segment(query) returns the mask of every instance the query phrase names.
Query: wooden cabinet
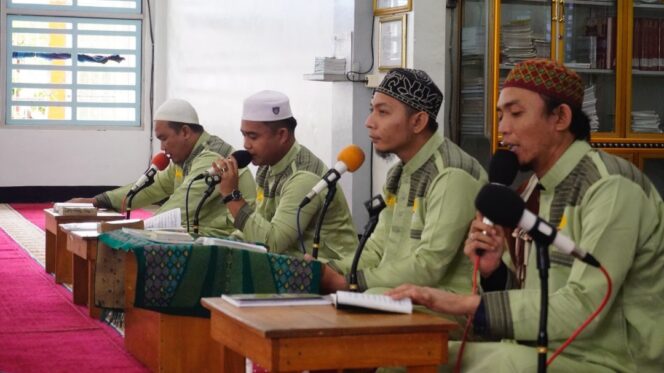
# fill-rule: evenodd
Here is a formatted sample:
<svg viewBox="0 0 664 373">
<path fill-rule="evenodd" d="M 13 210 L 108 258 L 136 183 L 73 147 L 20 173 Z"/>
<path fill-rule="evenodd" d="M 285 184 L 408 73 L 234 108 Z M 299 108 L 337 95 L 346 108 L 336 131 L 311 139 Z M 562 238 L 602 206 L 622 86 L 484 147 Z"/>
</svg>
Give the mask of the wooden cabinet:
<svg viewBox="0 0 664 373">
<path fill-rule="evenodd" d="M 660 194 L 664 194 L 664 68 L 664 0 L 476 0 L 460 2 L 459 10 L 460 38 L 458 51 L 459 72 L 458 115 L 452 117 L 458 122 L 458 130 L 453 132 L 453 138 L 474 155 L 482 154 L 475 149 L 481 141 L 469 142 L 471 135 L 485 140 L 490 146 L 486 153 L 497 148 L 501 139 L 498 133 L 495 106 L 502 82 L 514 64 L 523 60 L 536 57 L 556 59 L 580 74 L 586 87 L 584 109 L 591 119 L 591 145 L 630 160 L 644 171 L 658 187 Z M 483 67 L 482 74 L 484 113 L 481 127 L 471 120 L 464 99 L 470 90 L 468 82 L 479 81 L 479 73 L 470 69 L 469 52 L 479 50 L 482 63 L 474 63 Z"/>
</svg>

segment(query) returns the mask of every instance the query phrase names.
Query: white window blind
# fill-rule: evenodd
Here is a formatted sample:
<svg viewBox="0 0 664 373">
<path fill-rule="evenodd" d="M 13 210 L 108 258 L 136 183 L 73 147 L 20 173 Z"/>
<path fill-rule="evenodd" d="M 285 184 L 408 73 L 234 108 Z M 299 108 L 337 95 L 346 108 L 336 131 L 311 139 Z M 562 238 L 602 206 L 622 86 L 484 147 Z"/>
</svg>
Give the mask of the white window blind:
<svg viewBox="0 0 664 373">
<path fill-rule="evenodd" d="M 13 0 L 8 8 L 21 8 L 20 15 L 8 13 L 5 24 L 7 38 L 6 101 L 5 124 L 10 125 L 33 125 L 112 126 L 140 126 L 141 119 L 142 45 L 142 20 L 136 18 L 136 12 L 140 12 L 140 1 L 100 0 Z M 31 9 L 38 13 L 46 8 L 49 15 L 27 15 Z M 78 17 L 70 16 L 83 9 L 86 16 Z M 61 10 L 69 16 L 51 16 Z M 121 16 L 122 12 L 133 15 L 124 20 Z"/>
</svg>

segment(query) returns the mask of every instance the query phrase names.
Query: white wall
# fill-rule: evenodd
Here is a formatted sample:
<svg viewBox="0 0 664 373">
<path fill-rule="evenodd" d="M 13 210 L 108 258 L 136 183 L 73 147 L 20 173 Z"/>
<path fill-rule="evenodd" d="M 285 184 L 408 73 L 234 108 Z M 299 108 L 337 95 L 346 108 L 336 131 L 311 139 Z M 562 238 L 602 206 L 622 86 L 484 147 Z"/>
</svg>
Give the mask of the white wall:
<svg viewBox="0 0 664 373">
<path fill-rule="evenodd" d="M 447 51 L 446 38 L 446 19 L 447 15 L 446 2 L 439 0 L 418 0 L 413 2 L 413 10 L 407 14 L 407 67 L 426 71 L 439 88 L 444 92 L 447 76 L 445 68 Z M 372 181 L 374 194 L 380 192 L 388 170 L 398 161 L 398 157 L 390 157 L 387 161 L 374 155 L 372 165 Z M 446 118 L 444 107 L 449 98 L 445 96 L 437 120 L 439 124 L 439 132 L 445 136 Z M 374 44 L 378 43 L 376 34 Z M 377 19 L 375 23 L 378 28 Z M 377 69 L 373 72 L 378 73 Z"/>
<path fill-rule="evenodd" d="M 303 74 L 312 72 L 315 56 L 329 56 L 334 52 L 333 27 L 333 12 L 334 2 L 302 0 L 273 1 L 253 0 L 234 1 L 204 0 L 180 1 L 170 0 L 165 3 L 166 31 L 159 35 L 158 48 L 165 50 L 166 64 L 162 79 L 158 79 L 156 88 L 162 100 L 169 97 L 179 97 L 189 100 L 197 110 L 201 121 L 208 131 L 221 137 L 238 149 L 242 149 L 242 137 L 239 130 L 242 104 L 244 98 L 260 90 L 271 89 L 284 92 L 290 97 L 292 110 L 298 122 L 296 136 L 299 142 L 308 147 L 329 165 L 339 149 L 331 149 L 332 88 L 330 84 L 303 80 Z"/>
</svg>

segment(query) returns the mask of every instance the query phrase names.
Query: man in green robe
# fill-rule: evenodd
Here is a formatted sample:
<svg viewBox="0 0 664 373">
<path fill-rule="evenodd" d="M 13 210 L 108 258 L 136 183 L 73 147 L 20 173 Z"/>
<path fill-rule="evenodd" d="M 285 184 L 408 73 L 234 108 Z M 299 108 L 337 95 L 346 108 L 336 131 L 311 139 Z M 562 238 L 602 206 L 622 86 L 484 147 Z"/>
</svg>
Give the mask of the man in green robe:
<svg viewBox="0 0 664 373">
<path fill-rule="evenodd" d="M 244 139 L 244 147 L 252 156 L 252 162 L 259 167 L 256 174 L 257 188 L 256 209 L 244 199 L 244 192 L 238 194 L 237 163 L 232 157 L 219 159 L 214 166 L 225 175 L 218 188 L 235 220 L 235 227 L 241 231 L 245 240 L 261 242 L 267 245 L 270 251 L 295 256 L 303 256 L 298 240 L 297 217 L 298 206 L 306 194 L 316 185 L 327 170 L 326 165 L 308 149 L 297 142 L 294 133 L 297 123 L 292 114 L 288 97 L 282 93 L 274 91 L 261 91 L 244 100 L 241 128 Z M 324 260 L 340 258 L 351 255 L 358 242 L 349 209 L 342 188 L 338 186 L 323 221 L 320 237 L 319 257 Z M 299 218 L 305 251 L 311 254 L 316 222 L 328 191 L 316 195 L 301 211 Z"/>
<path fill-rule="evenodd" d="M 539 208 L 534 211 L 598 260 L 612 278 L 613 286 L 606 307 L 564 351 L 547 367 L 551 372 L 661 372 L 664 365 L 664 213 L 664 203 L 651 182 L 634 165 L 623 159 L 592 148 L 589 144 L 590 130 L 588 118 L 581 110 L 584 88 L 579 76 L 559 63 L 549 60 L 529 60 L 515 66 L 506 79 L 497 104 L 499 127 L 505 145 L 516 154 L 520 164 L 534 172 L 539 186 L 535 189 Z M 482 289 L 481 295 L 461 295 L 407 284 L 389 293 L 395 298 L 407 297 L 436 311 L 456 315 L 473 315 L 474 333 L 496 341 L 468 343 L 462 361 L 463 372 L 532 372 L 537 370 L 537 341 L 540 310 L 540 286 L 534 249 L 524 252 L 526 269 L 512 267 L 503 261 L 506 235 L 503 227 L 486 225 L 479 216 L 472 223 L 465 250 L 471 260 L 479 260 Z M 601 271 L 558 251 L 550 245 L 548 326 L 549 356 L 596 310 L 607 292 L 607 282 Z M 451 371 L 458 351 L 459 343 L 451 343 L 449 365 L 442 369 Z M 525 271 L 525 280 L 514 275 Z M 478 258 L 477 249 L 484 251 Z"/>
<path fill-rule="evenodd" d="M 474 215 L 473 202 L 476 194 L 487 179 L 486 173 L 475 159 L 438 133 L 436 118 L 443 99 L 443 94 L 424 71 L 409 69 L 393 69 L 384 79 L 375 92 L 371 104 L 371 112 L 365 123 L 376 151 L 383 155 L 394 154 L 400 161 L 389 170 L 383 192 L 387 207 L 380 213 L 378 225 L 368 241 L 362 254 L 357 275 L 359 290 L 377 292 L 409 282 L 425 286 L 432 286 L 459 292 L 471 292 L 471 268 L 462 250 L 468 226 Z M 353 257 L 347 257 L 343 260 L 330 262 L 323 273 L 322 288 L 331 292 L 349 288 L 349 270 Z"/>
<path fill-rule="evenodd" d="M 153 184 L 142 190 L 133 199 L 132 208 L 140 208 L 169 198 L 157 211 L 158 213 L 177 208 L 181 208 L 182 222 L 186 226 L 185 198 L 190 181 L 210 168 L 212 163 L 220 156 L 227 157 L 233 152 L 233 148 L 221 139 L 206 132 L 200 123 L 196 111 L 189 102 L 179 99 L 169 99 L 159 107 L 154 116 L 155 124 L 154 129 L 156 138 L 160 140 L 162 149 L 170 158 L 171 162 L 169 166 L 155 175 Z M 199 234 L 209 236 L 228 236 L 234 231 L 233 221 L 216 189 L 202 206 L 199 216 Z M 96 207 L 120 210 L 123 206 L 124 199 L 133 184 L 130 184 L 98 195 L 93 198 L 79 198 L 72 200 L 79 202 L 92 202 Z M 189 191 L 189 198 L 188 202 L 190 225 L 193 221 L 195 209 L 204 192 L 209 186 L 202 180 L 194 181 Z M 251 173 L 245 168 L 240 171 L 239 188 L 245 195 L 248 202 L 253 203 L 255 199 L 255 184 Z"/>
</svg>

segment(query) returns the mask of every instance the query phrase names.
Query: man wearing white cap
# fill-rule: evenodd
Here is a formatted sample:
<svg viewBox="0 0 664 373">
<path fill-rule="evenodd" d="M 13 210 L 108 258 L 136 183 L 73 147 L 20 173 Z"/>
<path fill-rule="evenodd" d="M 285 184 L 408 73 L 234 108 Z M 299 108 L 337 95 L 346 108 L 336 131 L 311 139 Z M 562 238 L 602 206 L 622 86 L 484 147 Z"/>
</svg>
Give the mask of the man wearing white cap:
<svg viewBox="0 0 664 373">
<path fill-rule="evenodd" d="M 302 256 L 298 248 L 297 209 L 303 198 L 321 178 L 328 169 L 311 151 L 296 142 L 294 131 L 297 123 L 291 112 L 288 96 L 276 91 L 261 91 L 244 100 L 241 129 L 244 139 L 244 147 L 252 156 L 252 162 L 259 166 L 256 176 L 258 186 L 255 209 L 238 193 L 237 164 L 233 157 L 219 159 L 213 167 L 225 172 L 219 187 L 230 212 L 235 220 L 235 227 L 242 231 L 246 240 L 262 242 L 268 245 L 271 252 Z M 339 187 L 325 217 L 321 232 L 320 259 L 338 259 L 351 254 L 357 244 L 357 237 L 343 192 Z M 300 221 L 306 249 L 310 254 L 317 217 L 321 209 L 326 193 L 321 193 L 301 210 Z"/>
<path fill-rule="evenodd" d="M 200 123 L 196 111 L 189 102 L 179 99 L 169 99 L 159 107 L 154 116 L 155 124 L 154 129 L 156 138 L 160 140 L 162 149 L 172 161 L 166 169 L 156 174 L 154 183 L 137 194 L 132 202 L 132 207 L 137 208 L 149 205 L 168 198 L 156 213 L 180 207 L 185 222 L 185 204 L 186 190 L 192 178 L 206 171 L 212 162 L 220 156 L 228 157 L 235 150 L 221 139 L 206 132 Z M 204 204 L 199 215 L 199 233 L 203 235 L 216 236 L 228 236 L 234 229 L 229 214 L 218 193 L 214 193 Z M 75 199 L 75 201 L 90 202 L 98 207 L 120 209 L 124 198 L 133 184 L 97 195 L 89 199 Z M 239 188 L 251 204 L 255 199 L 255 186 L 252 175 L 246 168 L 240 171 Z M 192 184 L 189 194 L 189 205 L 190 217 L 207 186 L 203 181 L 197 181 Z"/>
</svg>

